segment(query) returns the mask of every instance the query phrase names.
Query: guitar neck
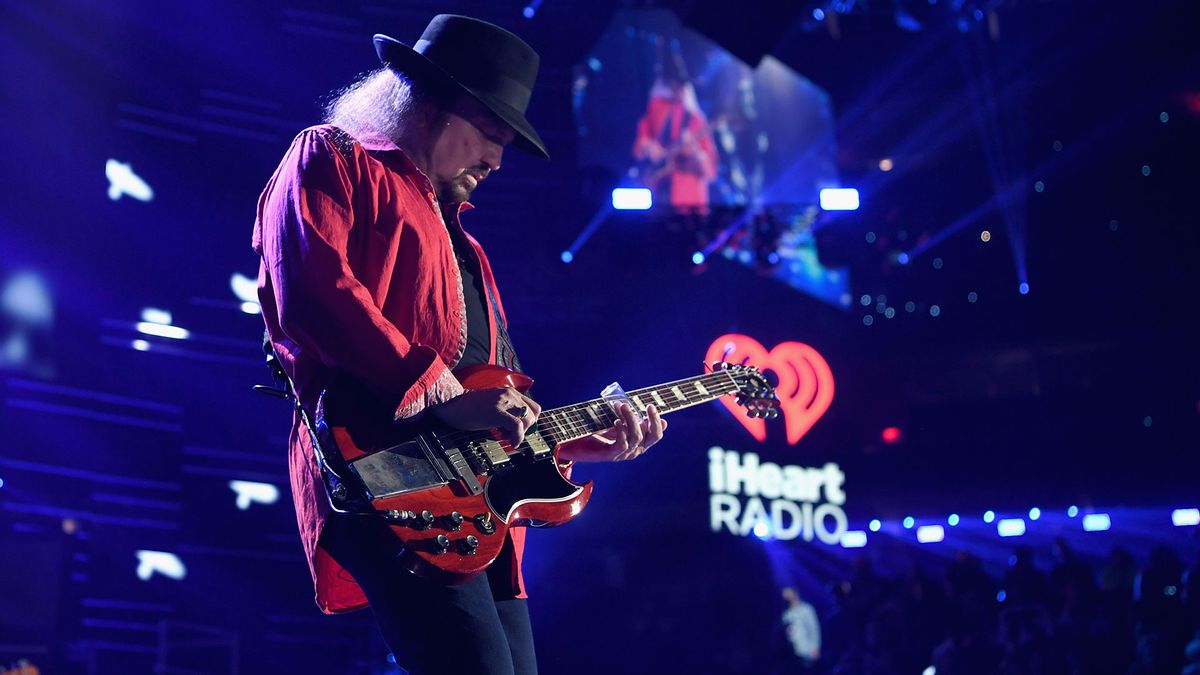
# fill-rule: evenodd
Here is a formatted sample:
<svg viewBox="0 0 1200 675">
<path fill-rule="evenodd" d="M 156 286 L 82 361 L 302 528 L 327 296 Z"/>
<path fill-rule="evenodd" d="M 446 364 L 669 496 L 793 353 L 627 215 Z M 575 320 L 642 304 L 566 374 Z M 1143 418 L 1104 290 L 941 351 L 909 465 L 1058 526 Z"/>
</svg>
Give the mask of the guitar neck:
<svg viewBox="0 0 1200 675">
<path fill-rule="evenodd" d="M 731 374 L 726 371 L 716 371 L 685 379 L 627 392 L 628 402 L 640 413 L 644 414 L 648 406 L 653 405 L 660 414 L 666 414 L 711 401 L 725 395 L 737 392 L 739 388 Z M 537 427 L 556 444 L 579 438 L 611 428 L 618 418 L 614 403 L 622 401 L 621 397 L 606 397 L 564 407 L 541 411 Z"/>
</svg>

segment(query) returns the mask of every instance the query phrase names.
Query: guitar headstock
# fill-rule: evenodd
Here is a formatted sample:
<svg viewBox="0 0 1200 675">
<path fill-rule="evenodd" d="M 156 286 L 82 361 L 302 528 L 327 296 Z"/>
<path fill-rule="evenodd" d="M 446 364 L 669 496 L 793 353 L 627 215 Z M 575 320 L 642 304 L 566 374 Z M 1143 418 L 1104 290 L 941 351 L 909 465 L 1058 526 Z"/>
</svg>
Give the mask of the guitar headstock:
<svg viewBox="0 0 1200 675">
<path fill-rule="evenodd" d="M 752 366 L 733 363 L 719 362 L 713 364 L 713 369 L 728 372 L 737 388 L 736 399 L 738 404 L 746 408 L 748 417 L 755 418 L 772 419 L 778 416 L 780 403 L 773 387 L 759 370 Z"/>
</svg>

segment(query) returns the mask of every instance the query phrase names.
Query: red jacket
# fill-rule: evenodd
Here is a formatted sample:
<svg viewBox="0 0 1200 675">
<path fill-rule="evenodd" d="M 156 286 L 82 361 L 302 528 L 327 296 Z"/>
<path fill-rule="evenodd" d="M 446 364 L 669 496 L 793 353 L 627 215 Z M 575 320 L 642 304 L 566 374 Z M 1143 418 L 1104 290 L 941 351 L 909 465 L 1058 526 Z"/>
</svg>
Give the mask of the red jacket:
<svg viewBox="0 0 1200 675">
<path fill-rule="evenodd" d="M 444 224 L 431 183 L 399 148 L 389 142 L 359 142 L 333 126 L 307 128 L 297 136 L 260 197 L 252 247 L 261 257 L 259 295 L 266 328 L 283 367 L 291 378 L 300 400 L 310 411 L 335 372 L 344 372 L 366 384 L 404 418 L 463 392 L 450 370 L 464 354 L 467 327 L 461 277 L 446 226 L 459 228 L 459 218 L 471 205 L 443 209 L 449 222 Z M 290 480 L 301 537 L 314 580 L 317 603 L 326 614 L 363 608 L 368 603 L 358 585 L 317 543 L 329 509 L 308 436 L 295 419 L 289 441 Z M 513 593 L 524 598 L 519 562 L 524 543 L 523 527 L 512 531 L 517 558 L 513 563 Z M 467 235 L 481 262 L 484 279 L 501 305 L 490 266 L 479 243 Z M 493 308 L 486 297 L 492 340 L 491 362 L 495 360 L 496 309 L 504 321 L 503 305 Z"/>
</svg>

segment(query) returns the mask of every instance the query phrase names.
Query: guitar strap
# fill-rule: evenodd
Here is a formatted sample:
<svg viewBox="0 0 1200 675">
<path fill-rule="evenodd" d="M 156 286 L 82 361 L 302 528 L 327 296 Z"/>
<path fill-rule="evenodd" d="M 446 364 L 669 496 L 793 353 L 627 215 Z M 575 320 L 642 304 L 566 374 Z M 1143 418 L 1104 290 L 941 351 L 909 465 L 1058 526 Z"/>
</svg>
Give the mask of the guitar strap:
<svg viewBox="0 0 1200 675">
<path fill-rule="evenodd" d="M 311 414 L 300 402 L 290 379 L 283 369 L 267 334 L 264 330 L 263 349 L 266 356 L 266 364 L 271 372 L 275 386 L 254 385 L 254 391 L 277 398 L 292 401 L 296 412 L 309 435 L 315 462 L 320 471 L 327 501 L 334 512 L 349 515 L 380 515 L 363 496 L 365 492 L 361 484 L 338 454 L 326 455 L 323 448 L 327 435 L 319 425 L 313 422 Z M 352 491 L 350 485 L 356 487 Z"/>
</svg>

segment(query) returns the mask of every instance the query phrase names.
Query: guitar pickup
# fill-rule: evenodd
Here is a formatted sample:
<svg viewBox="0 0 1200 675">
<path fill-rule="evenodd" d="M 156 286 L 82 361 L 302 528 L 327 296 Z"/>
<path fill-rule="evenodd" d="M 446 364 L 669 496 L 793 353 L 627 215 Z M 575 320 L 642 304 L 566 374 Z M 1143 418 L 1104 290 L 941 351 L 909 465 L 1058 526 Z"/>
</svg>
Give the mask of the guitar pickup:
<svg viewBox="0 0 1200 675">
<path fill-rule="evenodd" d="M 444 446 L 439 442 L 439 449 L 456 477 L 461 481 L 471 495 L 477 495 L 484 489 L 476 477 L 474 470 L 466 458 L 457 446 Z M 433 454 L 437 451 L 432 448 L 424 437 L 418 437 L 417 441 L 427 453 Z"/>
</svg>

